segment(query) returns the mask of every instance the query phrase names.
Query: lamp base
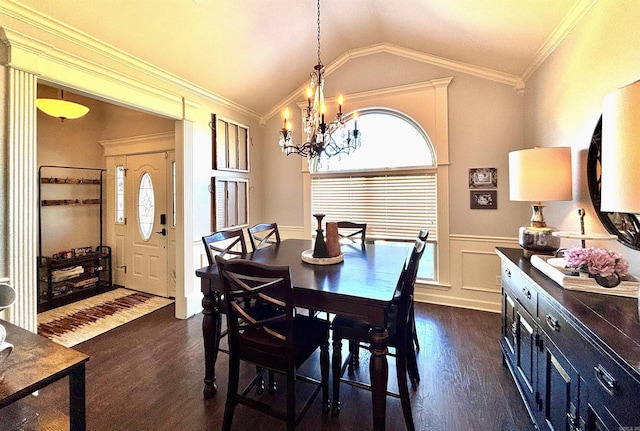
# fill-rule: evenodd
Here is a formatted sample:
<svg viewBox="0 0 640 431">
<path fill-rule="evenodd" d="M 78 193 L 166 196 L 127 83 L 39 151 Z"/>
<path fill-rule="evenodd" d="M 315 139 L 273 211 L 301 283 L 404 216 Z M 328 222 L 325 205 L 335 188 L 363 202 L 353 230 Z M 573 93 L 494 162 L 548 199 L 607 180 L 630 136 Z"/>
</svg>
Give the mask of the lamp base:
<svg viewBox="0 0 640 431">
<path fill-rule="evenodd" d="M 531 226 L 524 226 L 519 228 L 518 243 L 523 248 L 525 257 L 530 257 L 531 255 L 538 254 L 554 255 L 556 251 L 560 248 L 560 238 L 552 234 L 558 229 L 546 226 L 541 227 Z"/>
</svg>

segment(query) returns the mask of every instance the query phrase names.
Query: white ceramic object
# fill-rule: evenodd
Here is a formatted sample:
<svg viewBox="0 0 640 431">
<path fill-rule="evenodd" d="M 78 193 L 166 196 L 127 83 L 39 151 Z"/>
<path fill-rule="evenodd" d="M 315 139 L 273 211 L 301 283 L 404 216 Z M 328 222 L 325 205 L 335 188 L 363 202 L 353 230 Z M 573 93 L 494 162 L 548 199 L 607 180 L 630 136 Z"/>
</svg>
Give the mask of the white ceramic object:
<svg viewBox="0 0 640 431">
<path fill-rule="evenodd" d="M 313 249 L 302 251 L 301 255 L 301 259 L 305 262 L 310 264 L 319 265 L 330 265 L 339 263 L 344 261 L 344 254 L 341 252 L 339 256 L 326 258 L 317 258 L 313 257 Z"/>
</svg>

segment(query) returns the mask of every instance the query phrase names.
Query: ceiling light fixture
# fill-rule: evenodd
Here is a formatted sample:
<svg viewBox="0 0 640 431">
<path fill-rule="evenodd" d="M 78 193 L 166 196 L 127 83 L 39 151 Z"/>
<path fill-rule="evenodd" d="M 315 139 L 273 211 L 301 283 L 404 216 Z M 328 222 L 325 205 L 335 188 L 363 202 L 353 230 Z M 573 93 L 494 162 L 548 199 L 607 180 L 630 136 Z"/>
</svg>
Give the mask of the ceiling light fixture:
<svg viewBox="0 0 640 431">
<path fill-rule="evenodd" d="M 83 105 L 77 103 L 64 100 L 64 92 L 62 89 L 60 99 L 38 98 L 36 101 L 37 108 L 48 115 L 59 118 L 63 121 L 66 119 L 76 119 L 82 117 L 88 113 L 90 109 Z"/>
<path fill-rule="evenodd" d="M 325 120 L 324 85 L 324 68 L 320 56 L 320 0 L 317 0 L 317 62 L 311 75 L 310 85 L 306 90 L 307 106 L 304 110 L 303 117 L 303 129 L 306 135 L 306 143 L 298 145 L 294 143 L 291 130 L 290 114 L 288 108 L 284 111 L 283 127 L 280 132 L 279 143 L 281 149 L 286 155 L 297 154 L 307 157 L 310 169 L 314 158 L 319 157 L 323 152 L 327 159 L 340 154 L 349 154 L 361 146 L 361 133 L 357 128 L 357 114 L 353 113 L 354 125 L 354 130 L 344 130 L 346 117 L 342 112 L 343 96 L 338 96 L 338 111 L 333 121 L 327 124 Z M 342 140 L 339 144 L 330 136 L 338 129 L 342 129 Z"/>
</svg>

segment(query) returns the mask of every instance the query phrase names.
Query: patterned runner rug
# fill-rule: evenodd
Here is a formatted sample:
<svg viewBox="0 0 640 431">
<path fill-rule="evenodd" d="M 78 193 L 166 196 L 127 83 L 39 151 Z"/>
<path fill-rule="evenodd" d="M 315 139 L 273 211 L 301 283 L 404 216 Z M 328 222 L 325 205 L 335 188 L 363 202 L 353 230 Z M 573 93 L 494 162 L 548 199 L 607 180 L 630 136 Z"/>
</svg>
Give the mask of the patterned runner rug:
<svg viewBox="0 0 640 431">
<path fill-rule="evenodd" d="M 174 300 L 122 288 L 114 290 L 80 301 L 38 314 L 38 334 L 67 347 L 71 347 L 145 315 L 168 305 L 174 302 Z"/>
</svg>

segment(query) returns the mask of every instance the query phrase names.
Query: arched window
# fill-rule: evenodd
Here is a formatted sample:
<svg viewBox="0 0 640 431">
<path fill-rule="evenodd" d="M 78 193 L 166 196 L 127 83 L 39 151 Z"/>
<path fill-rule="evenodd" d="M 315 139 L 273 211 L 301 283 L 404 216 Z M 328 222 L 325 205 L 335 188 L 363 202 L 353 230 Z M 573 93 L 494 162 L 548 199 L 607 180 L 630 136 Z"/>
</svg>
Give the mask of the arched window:
<svg viewBox="0 0 640 431">
<path fill-rule="evenodd" d="M 329 221 L 347 220 L 367 223 L 367 239 L 390 242 L 414 240 L 422 227 L 429 230 L 429 243 L 420 265 L 419 277 L 433 280 L 435 276 L 435 255 L 437 236 L 436 156 L 432 143 L 423 128 L 411 118 L 395 110 L 382 108 L 371 108 L 361 112 L 356 121 L 352 116 L 346 124 L 346 130 L 353 129 L 355 120 L 362 135 L 362 146 L 348 155 L 335 156 L 329 160 L 321 156 L 317 161 L 311 181 L 311 214 L 324 213 Z M 342 130 L 336 130 L 331 137 L 337 142 L 342 141 Z"/>
</svg>

